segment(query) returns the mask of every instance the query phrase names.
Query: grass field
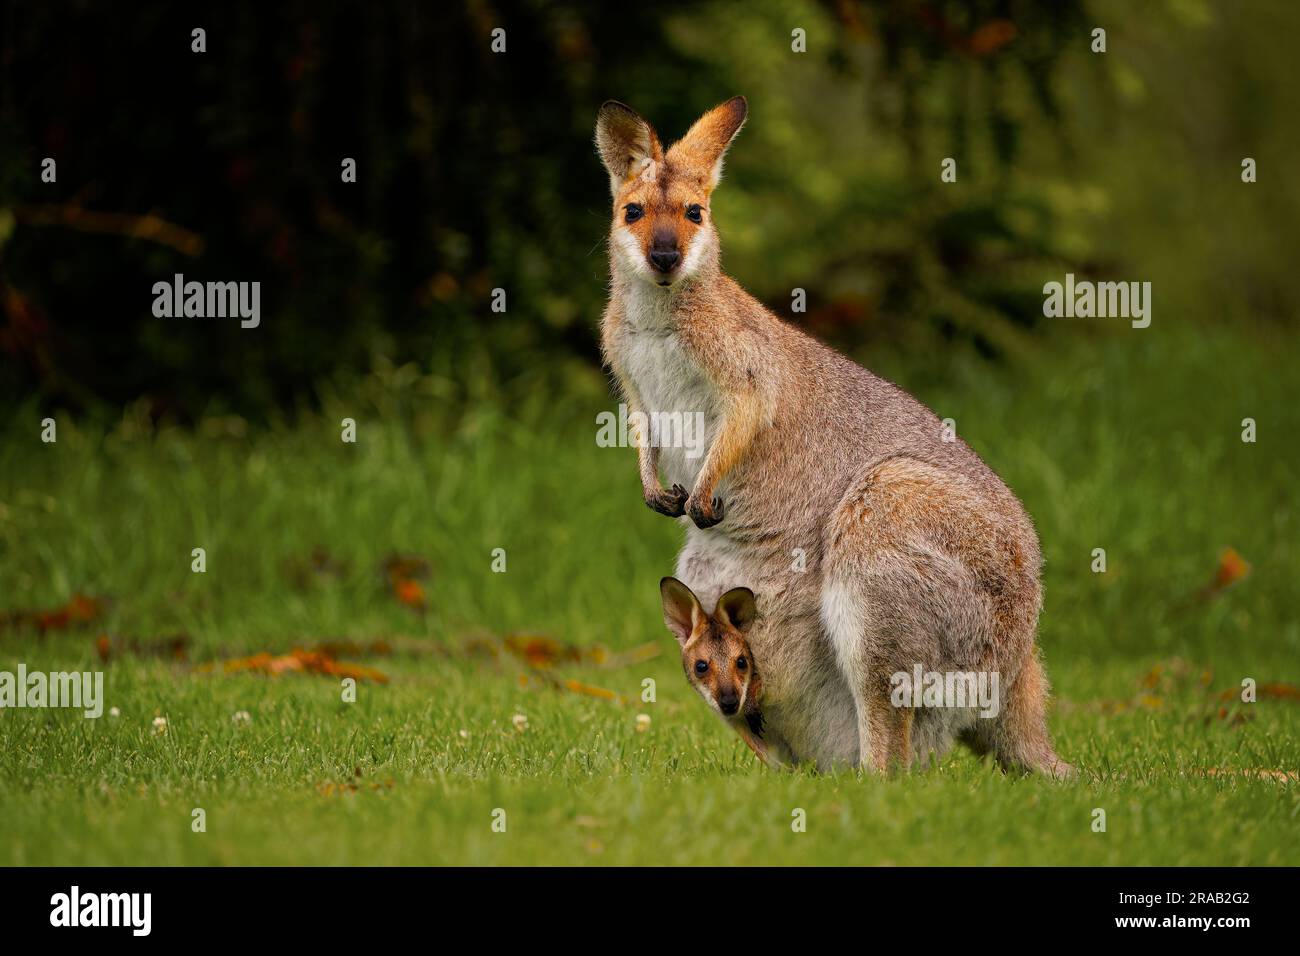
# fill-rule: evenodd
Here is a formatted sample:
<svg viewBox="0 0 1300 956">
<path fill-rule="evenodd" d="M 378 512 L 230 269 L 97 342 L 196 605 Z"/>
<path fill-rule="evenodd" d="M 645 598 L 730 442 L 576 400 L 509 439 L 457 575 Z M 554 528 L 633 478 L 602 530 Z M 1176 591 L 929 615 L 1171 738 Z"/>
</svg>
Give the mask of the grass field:
<svg viewBox="0 0 1300 956">
<path fill-rule="evenodd" d="M 67 710 L 0 710 L 0 864 L 1300 864 L 1300 625 L 1296 613 L 1300 418 L 1293 395 L 1293 342 L 1175 331 L 1172 325 L 1095 340 L 1057 339 L 1030 368 L 990 365 L 963 354 L 874 362 L 956 426 L 1022 497 L 1038 525 L 1047 560 L 1041 639 L 1056 695 L 1051 723 L 1059 752 L 1084 771 L 1074 784 L 1011 778 L 959 751 L 931 772 L 890 778 L 767 771 L 688 689 L 658 607 L 657 580 L 671 569 L 681 530 L 641 505 L 632 451 L 595 446 L 595 412 L 613 404 L 597 372 L 566 371 L 563 392 L 519 382 L 501 394 L 469 393 L 453 377 L 386 368 L 347 392 L 327 391 L 322 413 L 262 429 L 214 415 L 195 429 L 153 428 L 135 411 L 103 427 L 59 416 L 57 444 L 42 444 L 38 410 L 19 407 L 0 426 L 0 613 L 62 607 L 77 593 L 108 601 L 101 620 L 44 629 L 23 615 L 0 625 L 0 670 L 105 670 L 108 713 L 94 721 Z M 225 673 L 223 661 L 347 641 L 337 658 L 382 671 L 389 683 L 360 682 L 355 703 L 342 702 L 339 675 Z M 427 577 L 411 567 L 403 603 L 382 566 L 395 553 L 427 560 Z M 1249 574 L 1223 590 L 1207 589 L 1228 546 L 1250 563 Z M 499 645 L 505 634 L 548 636 L 532 664 Z M 1219 699 L 1249 676 L 1265 689 L 1254 704 Z M 340 441 L 341 418 L 357 419 L 357 443 Z M 1240 441 L 1244 417 L 1257 419 L 1258 442 Z M 206 549 L 207 572 L 191 572 L 194 547 Z M 1107 572 L 1092 573 L 1093 548 L 1106 549 Z M 187 641 L 184 660 L 169 655 L 174 634 Z M 641 701 L 643 679 L 656 681 L 656 702 Z M 193 809 L 206 811 L 206 832 L 192 832 Z M 505 548 L 506 572 L 492 571 L 494 548 Z M 806 833 L 791 828 L 795 809 L 806 811 Z M 1106 832 L 1093 832 L 1095 808 L 1106 811 Z M 495 809 L 505 810 L 505 833 L 492 829 Z"/>
</svg>

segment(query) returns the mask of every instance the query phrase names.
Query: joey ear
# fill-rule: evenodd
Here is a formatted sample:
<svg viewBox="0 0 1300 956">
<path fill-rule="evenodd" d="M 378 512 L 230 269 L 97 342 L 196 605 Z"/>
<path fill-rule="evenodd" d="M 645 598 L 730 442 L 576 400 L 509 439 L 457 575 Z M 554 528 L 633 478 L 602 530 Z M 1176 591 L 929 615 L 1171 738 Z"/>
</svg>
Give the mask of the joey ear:
<svg viewBox="0 0 1300 956">
<path fill-rule="evenodd" d="M 701 116 L 681 139 L 670 148 L 669 157 L 697 171 L 702 178 L 704 188 L 710 192 L 721 179 L 724 156 L 730 144 L 745 122 L 747 115 L 747 100 L 742 96 L 735 96 Z"/>
<path fill-rule="evenodd" d="M 697 625 L 704 617 L 704 613 L 698 600 L 689 587 L 673 577 L 664 577 L 660 584 L 665 624 L 683 646 L 688 642 Z"/>
<path fill-rule="evenodd" d="M 749 588 L 737 587 L 725 593 L 719 598 L 714 616 L 729 624 L 736 630 L 742 633 L 747 632 L 753 623 L 757 615 L 755 598 L 754 594 Z"/>
<path fill-rule="evenodd" d="M 644 174 L 649 166 L 663 162 L 662 150 L 657 136 L 650 124 L 629 107 L 617 101 L 611 100 L 603 104 L 598 113 L 595 136 L 598 152 L 610 176 L 612 193 L 616 195 L 628 179 Z"/>
</svg>

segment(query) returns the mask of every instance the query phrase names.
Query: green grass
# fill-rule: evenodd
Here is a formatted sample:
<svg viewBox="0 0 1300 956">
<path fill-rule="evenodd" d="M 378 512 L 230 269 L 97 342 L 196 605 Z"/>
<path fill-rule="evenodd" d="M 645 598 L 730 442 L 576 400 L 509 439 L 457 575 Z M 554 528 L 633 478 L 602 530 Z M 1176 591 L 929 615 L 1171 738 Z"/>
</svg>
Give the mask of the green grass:
<svg viewBox="0 0 1300 956">
<path fill-rule="evenodd" d="M 825 776 L 765 770 L 688 689 L 658 608 L 657 579 L 671 570 L 680 530 L 641 505 L 632 451 L 595 447 L 595 412 L 611 404 L 599 375 L 576 372 L 563 392 L 516 382 L 519 401 L 463 395 L 453 380 L 387 368 L 342 395 L 328 392 L 322 414 L 261 430 L 215 416 L 194 430 L 149 427 L 134 411 L 107 429 L 59 415 L 59 442 L 42 445 L 36 408 L 19 408 L 0 428 L 0 611 L 60 606 L 76 591 L 112 599 L 106 618 L 89 628 L 46 632 L 0 625 L 0 669 L 98 669 L 95 638 L 143 643 L 183 631 L 193 639 L 188 663 L 120 651 L 105 668 L 109 715 L 91 721 L 65 710 L 0 710 L 0 864 L 1010 864 L 1300 864 L 1300 786 L 1252 774 L 1300 769 L 1300 702 L 1272 696 L 1219 713 L 1214 694 L 1251 677 L 1261 683 L 1300 680 L 1296 494 L 1300 417 L 1291 394 L 1293 343 L 1174 331 L 1172 324 L 1097 341 L 1058 339 L 1032 368 L 991 366 L 962 354 L 873 361 L 956 425 L 1021 496 L 1036 519 L 1047 558 L 1041 640 L 1057 697 L 1051 723 L 1059 751 L 1084 771 L 1074 784 L 1006 777 L 961 751 L 930 772 L 885 779 L 847 771 Z M 361 684 L 356 704 L 343 703 L 336 677 L 209 674 L 197 663 L 326 640 L 390 641 L 393 655 L 358 659 L 389 674 L 389 685 Z M 660 655 L 639 664 L 560 663 L 553 673 L 617 692 L 630 702 L 609 701 L 547 687 L 518 659 L 470 654 L 471 637 L 528 631 L 617 653 L 654 642 Z M 392 551 L 420 554 L 432 563 L 423 615 L 388 594 L 378 566 Z M 1212 600 L 1193 600 L 1228 545 L 1252 563 L 1250 576 Z M 302 582 L 291 573 L 319 545 L 343 566 L 338 574 Z M 338 420 L 357 419 L 358 444 L 339 442 Z M 191 573 L 191 548 L 207 548 L 208 572 Z M 1257 419 L 1259 442 L 1242 444 L 1240 420 Z M 1091 573 L 1092 548 L 1106 548 L 1108 572 Z M 492 549 L 507 549 L 507 573 L 492 573 Z M 644 678 L 657 681 L 657 701 L 639 701 Z M 191 832 L 193 808 L 206 810 L 207 832 Z M 506 833 L 492 832 L 493 809 L 506 810 Z M 1092 832 L 1094 808 L 1106 810 L 1107 832 Z M 807 811 L 806 833 L 791 830 L 794 809 Z"/>
</svg>

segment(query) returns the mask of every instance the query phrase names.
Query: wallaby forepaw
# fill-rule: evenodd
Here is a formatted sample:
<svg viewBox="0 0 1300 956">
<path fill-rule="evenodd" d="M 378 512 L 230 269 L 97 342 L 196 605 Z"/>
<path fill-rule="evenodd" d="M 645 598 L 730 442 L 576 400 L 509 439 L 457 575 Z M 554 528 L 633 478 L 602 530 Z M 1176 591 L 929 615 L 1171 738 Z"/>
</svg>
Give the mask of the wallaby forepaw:
<svg viewBox="0 0 1300 956">
<path fill-rule="evenodd" d="M 714 497 L 711 502 L 702 503 L 697 499 L 693 499 L 687 502 L 686 510 L 692 520 L 699 529 L 706 529 L 716 525 L 724 519 L 724 504 L 720 498 Z"/>
<path fill-rule="evenodd" d="M 652 510 L 669 517 L 679 517 L 685 514 L 687 501 L 689 494 L 680 484 L 674 484 L 670 490 L 656 489 L 645 496 L 646 503 Z"/>
</svg>

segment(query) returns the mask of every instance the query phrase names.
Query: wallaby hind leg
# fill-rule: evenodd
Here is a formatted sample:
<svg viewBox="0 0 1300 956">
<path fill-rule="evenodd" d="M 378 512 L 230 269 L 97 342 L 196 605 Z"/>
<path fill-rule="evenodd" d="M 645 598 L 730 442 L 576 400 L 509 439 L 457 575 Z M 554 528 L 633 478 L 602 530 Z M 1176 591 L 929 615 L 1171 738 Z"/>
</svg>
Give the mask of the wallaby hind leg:
<svg viewBox="0 0 1300 956">
<path fill-rule="evenodd" d="M 963 738 L 977 753 L 991 751 L 1001 767 L 1008 771 L 1037 771 L 1063 780 L 1075 776 L 1075 768 L 1061 759 L 1054 751 L 1047 728 L 1046 717 L 1048 682 L 1037 656 L 1031 656 L 1025 662 L 1004 697 L 1001 710 L 995 718 L 978 720 L 970 735 Z"/>
<path fill-rule="evenodd" d="M 888 691 L 882 691 L 877 685 L 863 698 L 866 714 L 860 714 L 860 740 L 865 742 L 865 752 L 861 762 L 882 773 L 897 769 L 906 769 L 911 765 L 913 756 L 910 740 L 913 712 L 910 708 L 893 707 Z"/>
<path fill-rule="evenodd" d="M 848 587 L 832 581 L 823 593 L 822 624 L 837 655 L 838 664 L 852 692 L 858 722 L 859 758 L 858 765 L 884 773 L 894 764 L 910 765 L 912 757 L 910 738 L 912 710 L 893 706 L 889 674 L 897 668 L 888 667 L 878 656 L 869 656 L 867 648 L 869 625 L 866 608 L 870 602 L 867 582 L 859 581 Z"/>
<path fill-rule="evenodd" d="M 967 732 L 978 749 L 992 750 L 1002 765 L 1067 776 L 1071 771 L 1053 752 L 1043 715 L 1048 684 L 1034 656 L 1034 633 L 1042 599 L 1038 576 L 1041 560 L 1032 528 L 1021 514 L 965 476 L 950 473 L 928 463 L 901 455 L 872 466 L 845 492 L 827 527 L 821 598 L 821 620 L 839 668 L 854 695 L 859 725 L 861 764 L 879 767 L 902 753 L 901 717 L 889 699 L 889 676 L 895 673 L 912 674 L 917 667 L 927 672 L 998 672 L 1012 677 L 1004 686 L 999 717 L 973 721 L 929 715 L 908 743 L 906 758 L 910 763 L 912 752 L 943 754 L 956 734 Z"/>
</svg>

